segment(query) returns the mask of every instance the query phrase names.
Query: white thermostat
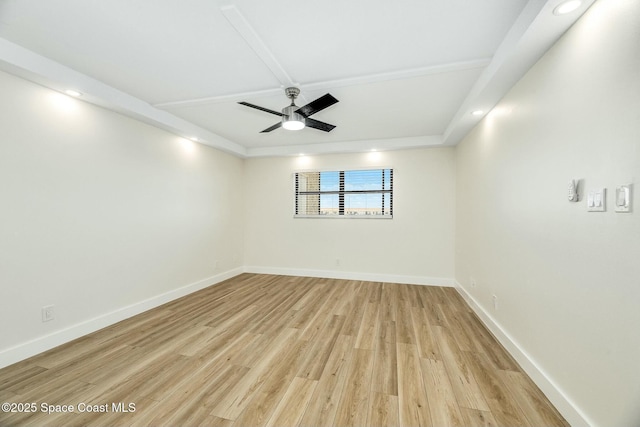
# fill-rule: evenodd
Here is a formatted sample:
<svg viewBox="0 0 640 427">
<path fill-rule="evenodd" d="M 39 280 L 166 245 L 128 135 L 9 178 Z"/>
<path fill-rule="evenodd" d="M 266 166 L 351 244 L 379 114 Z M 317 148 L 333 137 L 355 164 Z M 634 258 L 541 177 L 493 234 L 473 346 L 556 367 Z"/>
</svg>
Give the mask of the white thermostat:
<svg viewBox="0 0 640 427">
<path fill-rule="evenodd" d="M 575 202 L 579 200 L 578 190 L 578 186 L 576 180 L 572 179 L 568 181 L 568 196 L 567 194 L 568 201 Z"/>
</svg>

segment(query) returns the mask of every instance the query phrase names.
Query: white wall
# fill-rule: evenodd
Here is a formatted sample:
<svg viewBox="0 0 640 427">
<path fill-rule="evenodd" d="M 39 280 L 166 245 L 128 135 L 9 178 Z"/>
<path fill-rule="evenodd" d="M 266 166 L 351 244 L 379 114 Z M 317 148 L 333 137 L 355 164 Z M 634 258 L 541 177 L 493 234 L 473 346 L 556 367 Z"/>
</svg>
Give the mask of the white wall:
<svg viewBox="0 0 640 427">
<path fill-rule="evenodd" d="M 242 186 L 243 160 L 189 141 L 120 115 L 57 93 L 4 73 L 0 73 L 0 253 L 0 367 L 200 287 L 240 271 L 242 263 Z M 54 305 L 56 320 L 45 323 L 41 322 L 41 306 Z"/>
<path fill-rule="evenodd" d="M 250 271 L 389 281 L 402 281 L 412 283 L 453 284 L 454 215 L 455 211 L 454 148 L 439 148 L 414 150 L 314 156 L 247 159 L 245 165 L 245 264 Z M 335 170 L 368 167 L 394 167 L 394 219 L 293 218 L 294 201 L 293 172 L 304 170 Z"/>
<path fill-rule="evenodd" d="M 60 94 L 0 72 L 0 326 L 0 367 L 240 271 L 244 261 L 248 270 L 449 285 L 454 277 L 492 325 L 534 369 L 533 376 L 563 394 L 553 397 L 567 415 L 562 399 L 575 409 L 574 425 L 582 418 L 595 427 L 640 425 L 640 308 L 640 47 L 640 3 L 636 0 L 599 0 L 458 147 L 372 153 L 242 160 Z M 358 168 L 373 166 L 394 167 L 394 220 L 293 219 L 292 173 L 296 170 Z M 568 178 L 583 179 L 583 188 L 608 187 L 608 212 L 587 214 L 584 201 L 572 204 L 565 199 Z M 635 206 L 631 215 L 612 212 L 614 187 L 633 182 Z M 56 320 L 42 324 L 41 306 L 55 304 Z M 492 308 L 491 295 L 499 297 L 498 310 Z"/>
<path fill-rule="evenodd" d="M 473 132 L 457 148 L 457 200 L 456 279 L 467 292 L 528 357 L 593 426 L 640 426 L 640 4 L 637 0 L 601 0 L 542 58 Z M 583 191 L 600 186 L 608 188 L 608 210 L 604 213 L 587 213 L 585 201 L 570 203 L 566 198 L 568 179 L 583 179 Z M 616 185 L 634 183 L 635 208 L 631 215 L 613 212 L 613 196 Z M 491 296 L 495 294 L 499 300 L 498 310 L 492 309 Z M 471 288 L 471 276 L 477 280 L 477 287 Z"/>
</svg>

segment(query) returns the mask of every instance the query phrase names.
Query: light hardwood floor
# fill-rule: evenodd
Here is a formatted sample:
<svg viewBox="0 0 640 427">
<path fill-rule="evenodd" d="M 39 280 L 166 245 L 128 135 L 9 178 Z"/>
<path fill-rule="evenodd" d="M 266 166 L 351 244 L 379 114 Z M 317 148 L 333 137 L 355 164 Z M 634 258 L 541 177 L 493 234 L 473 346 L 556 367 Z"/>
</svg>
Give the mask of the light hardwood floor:
<svg viewBox="0 0 640 427">
<path fill-rule="evenodd" d="M 36 403 L 36 413 L 0 413 L 0 426 L 406 426 L 569 426 L 563 418 L 479 321 L 454 289 L 435 287 L 311 278 L 245 274 L 162 306 L 19 363 L 0 370 L 0 402 Z M 42 413 L 43 405 L 74 405 L 74 413 Z M 87 412 L 83 405 L 107 405 L 94 408 L 109 412 Z M 116 412 L 119 403 L 126 408 L 136 411 Z"/>
</svg>

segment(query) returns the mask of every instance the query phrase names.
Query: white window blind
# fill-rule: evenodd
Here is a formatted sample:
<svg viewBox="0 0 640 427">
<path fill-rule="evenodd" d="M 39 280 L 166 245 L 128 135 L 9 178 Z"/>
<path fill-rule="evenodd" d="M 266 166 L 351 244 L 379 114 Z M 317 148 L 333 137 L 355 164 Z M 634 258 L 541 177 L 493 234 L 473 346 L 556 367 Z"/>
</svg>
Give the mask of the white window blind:
<svg viewBox="0 0 640 427">
<path fill-rule="evenodd" d="M 372 169 L 368 170 L 316 171 L 294 173 L 295 189 L 295 217 L 339 217 L 362 218 L 393 218 L 393 169 Z"/>
</svg>

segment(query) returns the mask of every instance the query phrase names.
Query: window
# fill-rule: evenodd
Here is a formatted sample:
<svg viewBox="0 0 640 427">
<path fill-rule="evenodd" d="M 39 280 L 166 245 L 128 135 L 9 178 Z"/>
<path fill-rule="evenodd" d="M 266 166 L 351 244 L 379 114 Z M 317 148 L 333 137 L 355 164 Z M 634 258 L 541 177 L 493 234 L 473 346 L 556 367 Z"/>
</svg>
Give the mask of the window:
<svg viewBox="0 0 640 427">
<path fill-rule="evenodd" d="M 295 217 L 342 217 L 365 218 L 393 218 L 393 169 L 375 169 L 368 170 L 324 171 L 298 172 L 294 174 L 295 188 Z"/>
</svg>

